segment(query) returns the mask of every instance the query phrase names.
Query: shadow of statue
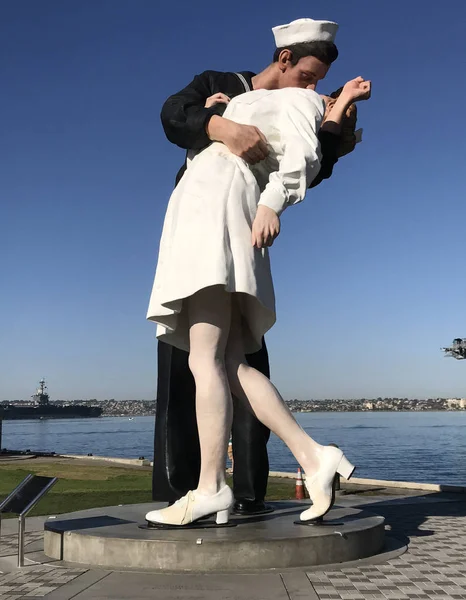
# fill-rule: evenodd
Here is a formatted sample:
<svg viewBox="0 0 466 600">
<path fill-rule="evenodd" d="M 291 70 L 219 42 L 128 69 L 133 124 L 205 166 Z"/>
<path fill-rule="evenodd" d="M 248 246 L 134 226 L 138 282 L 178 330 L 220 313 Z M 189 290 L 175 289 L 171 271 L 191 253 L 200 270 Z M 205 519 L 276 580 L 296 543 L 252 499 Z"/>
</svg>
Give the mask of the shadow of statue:
<svg viewBox="0 0 466 600">
<path fill-rule="evenodd" d="M 383 516 L 392 534 L 398 537 L 404 537 L 409 540 L 413 537 L 423 537 L 435 535 L 436 531 L 430 522 L 428 528 L 423 527 L 431 517 L 459 517 L 466 517 L 466 493 L 452 493 L 440 491 L 432 493 L 421 493 L 417 495 L 404 496 L 382 500 L 378 498 L 366 503 L 358 504 L 358 508 L 362 508 Z M 458 531 L 458 536 L 462 532 Z"/>
</svg>

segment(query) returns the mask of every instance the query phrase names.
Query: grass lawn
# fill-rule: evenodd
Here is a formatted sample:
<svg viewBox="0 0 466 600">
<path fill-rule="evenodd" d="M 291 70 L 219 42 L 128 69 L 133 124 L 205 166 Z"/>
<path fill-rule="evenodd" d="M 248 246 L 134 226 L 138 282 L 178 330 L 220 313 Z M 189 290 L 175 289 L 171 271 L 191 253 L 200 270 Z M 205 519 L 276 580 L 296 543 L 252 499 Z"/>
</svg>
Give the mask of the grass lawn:
<svg viewBox="0 0 466 600">
<path fill-rule="evenodd" d="M 109 466 L 103 463 L 95 464 L 78 460 L 58 459 L 33 459 L 0 463 L 0 499 L 4 499 L 29 473 L 44 476 L 57 476 L 59 480 L 49 493 L 44 497 L 29 515 L 41 515 L 58 514 L 91 508 L 105 506 L 151 502 L 151 481 L 152 469 L 148 467 L 135 467 Z M 269 482 L 267 500 L 294 499 L 295 482 L 289 479 L 271 478 Z"/>
</svg>

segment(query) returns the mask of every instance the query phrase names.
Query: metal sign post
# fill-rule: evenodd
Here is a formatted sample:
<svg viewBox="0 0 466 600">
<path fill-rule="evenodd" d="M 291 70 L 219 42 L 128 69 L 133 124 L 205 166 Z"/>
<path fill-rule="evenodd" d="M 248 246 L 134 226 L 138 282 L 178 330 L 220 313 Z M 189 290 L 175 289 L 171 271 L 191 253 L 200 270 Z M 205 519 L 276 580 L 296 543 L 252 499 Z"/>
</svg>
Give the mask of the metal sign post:
<svg viewBox="0 0 466 600">
<path fill-rule="evenodd" d="M 28 514 L 45 494 L 53 487 L 58 480 L 56 477 L 46 477 L 29 474 L 9 495 L 0 505 L 0 536 L 1 534 L 1 517 L 2 513 L 11 513 L 18 514 L 18 567 L 24 567 L 24 546 L 25 524 L 25 518 Z"/>
</svg>

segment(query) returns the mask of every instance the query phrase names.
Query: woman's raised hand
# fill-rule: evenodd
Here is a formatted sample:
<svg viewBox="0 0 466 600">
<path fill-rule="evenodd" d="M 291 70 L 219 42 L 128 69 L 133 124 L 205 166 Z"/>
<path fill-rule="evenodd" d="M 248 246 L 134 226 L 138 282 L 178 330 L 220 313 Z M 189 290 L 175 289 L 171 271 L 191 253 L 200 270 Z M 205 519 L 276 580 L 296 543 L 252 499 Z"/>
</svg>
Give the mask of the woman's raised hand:
<svg viewBox="0 0 466 600">
<path fill-rule="evenodd" d="M 371 80 L 366 80 L 360 76 L 347 82 L 343 87 L 342 93 L 349 101 L 353 102 L 365 100 L 369 99 L 371 95 Z"/>
<path fill-rule="evenodd" d="M 251 236 L 252 245 L 257 248 L 270 247 L 280 232 L 280 218 L 274 210 L 264 205 L 258 204 L 257 211 L 252 227 L 252 238 Z"/>
<path fill-rule="evenodd" d="M 205 108 L 209 108 L 215 105 L 215 104 L 222 103 L 227 104 L 230 102 L 230 98 L 224 94 L 222 93 L 218 93 L 208 97 L 205 104 Z"/>
</svg>

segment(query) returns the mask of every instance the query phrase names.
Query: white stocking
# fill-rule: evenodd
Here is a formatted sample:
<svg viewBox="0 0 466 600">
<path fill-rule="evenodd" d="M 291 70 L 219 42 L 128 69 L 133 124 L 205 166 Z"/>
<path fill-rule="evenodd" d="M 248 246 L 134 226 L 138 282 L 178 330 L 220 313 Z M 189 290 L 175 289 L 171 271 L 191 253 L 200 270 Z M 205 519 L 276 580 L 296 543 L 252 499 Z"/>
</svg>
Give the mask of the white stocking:
<svg viewBox="0 0 466 600">
<path fill-rule="evenodd" d="M 319 467 L 318 454 L 321 446 L 310 437 L 300 426 L 276 389 L 267 377 L 248 365 L 244 355 L 241 316 L 234 297 L 233 299 L 231 327 L 226 350 L 226 362 L 228 378 L 231 391 L 240 401 L 247 402 L 258 419 L 279 437 L 283 440 L 308 475 L 312 475 Z"/>
<path fill-rule="evenodd" d="M 225 473 L 226 455 L 232 422 L 232 400 L 225 367 L 225 350 L 229 333 L 231 316 L 231 294 L 224 291 L 221 286 L 213 286 L 202 290 L 190 297 L 187 301 L 190 329 L 190 346 L 189 365 L 195 379 L 196 391 L 196 411 L 201 453 L 201 471 L 197 491 L 204 495 L 215 495 L 225 484 Z"/>
</svg>

